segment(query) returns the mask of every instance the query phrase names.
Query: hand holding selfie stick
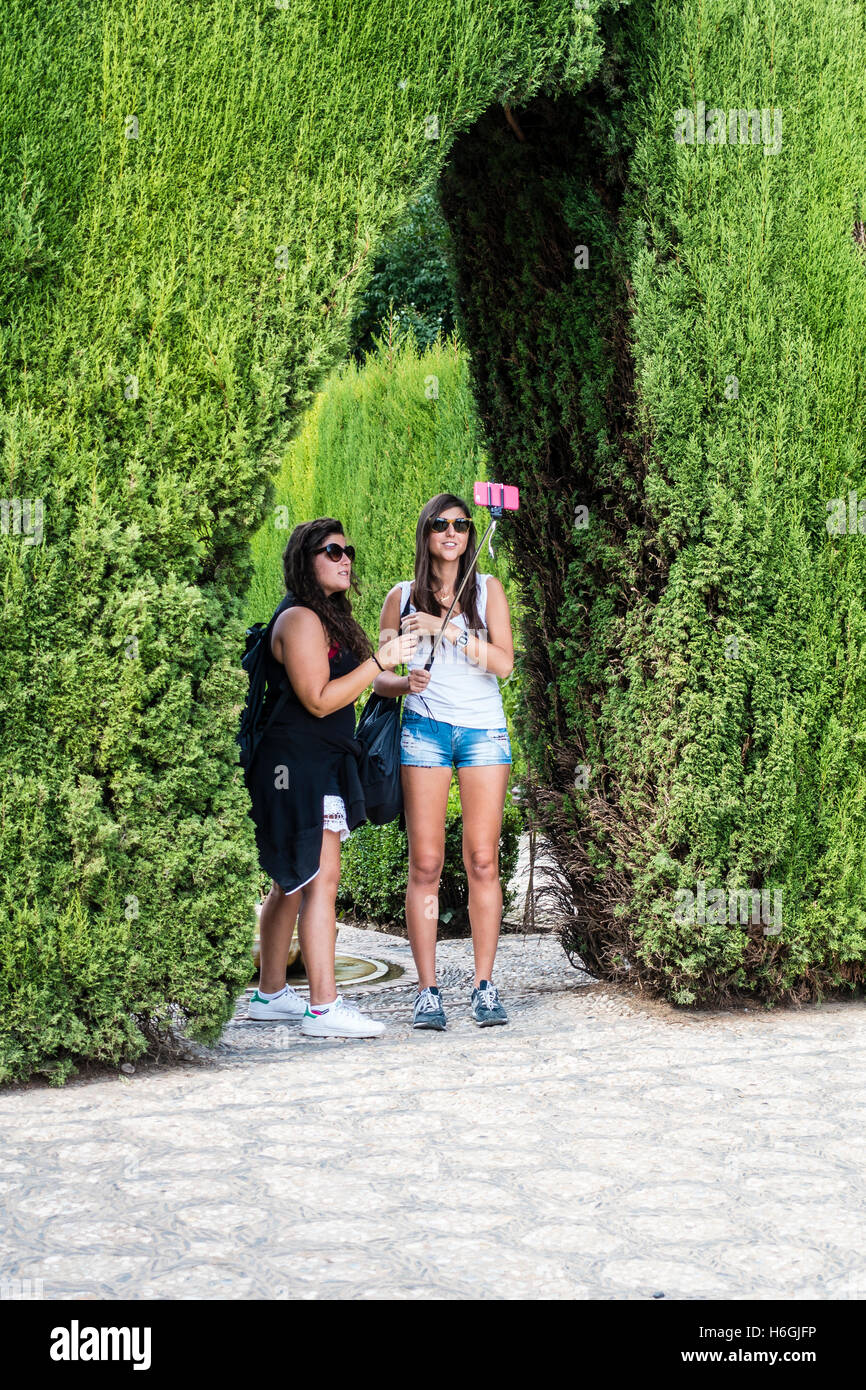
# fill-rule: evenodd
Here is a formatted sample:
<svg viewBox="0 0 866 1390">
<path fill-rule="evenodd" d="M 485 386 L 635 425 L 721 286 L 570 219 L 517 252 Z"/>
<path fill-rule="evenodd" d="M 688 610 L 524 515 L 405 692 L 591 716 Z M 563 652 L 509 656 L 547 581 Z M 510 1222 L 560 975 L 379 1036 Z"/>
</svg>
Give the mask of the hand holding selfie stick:
<svg viewBox="0 0 866 1390">
<path fill-rule="evenodd" d="M 456 592 L 440 629 L 435 636 L 430 655 L 426 661 L 423 669 L 429 671 L 452 614 L 486 540 L 494 531 L 497 523 L 505 510 L 517 510 L 519 506 L 519 495 L 517 487 L 485 482 L 476 482 L 474 486 L 474 501 L 476 505 L 485 505 L 490 509 L 491 520 L 466 571 L 462 582 Z"/>
</svg>

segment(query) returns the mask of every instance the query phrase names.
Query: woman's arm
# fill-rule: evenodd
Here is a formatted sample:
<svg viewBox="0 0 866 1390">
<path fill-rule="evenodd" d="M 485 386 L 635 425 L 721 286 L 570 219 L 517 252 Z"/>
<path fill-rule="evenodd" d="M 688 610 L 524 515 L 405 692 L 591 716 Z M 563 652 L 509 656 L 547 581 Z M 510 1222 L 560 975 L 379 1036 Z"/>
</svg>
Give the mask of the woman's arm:
<svg viewBox="0 0 866 1390">
<path fill-rule="evenodd" d="M 485 642 L 471 634 L 465 651 L 469 660 L 481 665 L 487 670 L 501 679 L 505 679 L 511 675 L 514 667 L 514 648 L 509 606 L 503 586 L 499 579 L 491 575 L 487 581 L 486 623 L 489 640 Z"/>
<path fill-rule="evenodd" d="M 322 622 L 311 609 L 295 606 L 281 614 L 274 626 L 272 644 L 275 657 L 282 662 L 294 692 L 307 710 L 317 717 L 324 717 L 352 703 L 382 673 L 372 656 L 344 676 L 331 680 L 327 640 Z M 417 644 L 417 638 L 412 638 L 409 646 L 404 636 L 385 643 L 377 653 L 379 662 L 391 673 L 394 666 L 408 659 Z"/>
<path fill-rule="evenodd" d="M 381 645 L 394 637 L 399 631 L 401 585 L 397 585 L 389 591 L 383 604 L 380 615 L 380 624 L 379 641 Z M 390 670 L 383 673 L 377 673 L 373 686 L 373 691 L 384 696 L 394 697 L 406 694 L 409 688 L 407 676 L 401 676 Z"/>
</svg>

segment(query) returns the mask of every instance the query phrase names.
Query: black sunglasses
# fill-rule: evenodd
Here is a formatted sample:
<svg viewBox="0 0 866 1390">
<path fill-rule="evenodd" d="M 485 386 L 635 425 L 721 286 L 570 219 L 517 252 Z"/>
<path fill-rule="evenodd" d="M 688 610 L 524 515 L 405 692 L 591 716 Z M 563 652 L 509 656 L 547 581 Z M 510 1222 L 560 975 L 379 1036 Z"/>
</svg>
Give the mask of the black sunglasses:
<svg viewBox="0 0 866 1390">
<path fill-rule="evenodd" d="M 452 525 L 457 533 L 462 534 L 467 533 L 472 523 L 470 519 L 465 518 L 451 519 L 447 519 L 443 517 L 439 517 L 430 522 L 430 529 L 434 532 L 441 534 L 447 531 L 449 525 Z"/>
<path fill-rule="evenodd" d="M 356 553 L 354 547 L 350 545 L 344 547 L 337 543 L 331 543 L 313 551 L 314 555 L 325 553 L 332 561 L 337 562 L 345 555 L 349 558 L 350 562 L 354 562 Z"/>
</svg>

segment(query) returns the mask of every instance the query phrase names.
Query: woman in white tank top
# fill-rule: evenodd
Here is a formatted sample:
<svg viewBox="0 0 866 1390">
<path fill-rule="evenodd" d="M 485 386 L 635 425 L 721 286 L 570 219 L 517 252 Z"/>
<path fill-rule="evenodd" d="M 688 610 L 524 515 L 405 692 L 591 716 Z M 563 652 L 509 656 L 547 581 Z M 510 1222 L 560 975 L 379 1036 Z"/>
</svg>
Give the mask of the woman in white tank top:
<svg viewBox="0 0 866 1390">
<path fill-rule="evenodd" d="M 457 770 L 463 820 L 463 850 L 469 888 L 469 910 L 475 961 L 475 984 L 469 1003 L 474 1020 L 483 1026 L 508 1022 L 492 977 L 501 921 L 502 893 L 498 869 L 498 850 L 511 753 L 498 680 L 510 676 L 513 666 L 513 644 L 508 604 L 501 582 L 492 575 L 471 573 L 428 672 L 424 669 L 434 641 L 477 546 L 468 504 L 454 494 L 439 494 L 423 507 L 416 532 L 415 577 L 392 587 L 381 610 L 381 633 L 411 632 L 420 640 L 405 677 L 386 671 L 375 679 L 374 689 L 385 696 L 405 695 L 401 740 L 401 773 L 409 846 L 409 879 L 406 900 L 407 929 L 420 984 L 412 1013 L 415 1028 L 444 1029 L 446 1021 L 435 968 L 439 883 L 444 862 L 446 809 L 453 767 Z"/>
</svg>

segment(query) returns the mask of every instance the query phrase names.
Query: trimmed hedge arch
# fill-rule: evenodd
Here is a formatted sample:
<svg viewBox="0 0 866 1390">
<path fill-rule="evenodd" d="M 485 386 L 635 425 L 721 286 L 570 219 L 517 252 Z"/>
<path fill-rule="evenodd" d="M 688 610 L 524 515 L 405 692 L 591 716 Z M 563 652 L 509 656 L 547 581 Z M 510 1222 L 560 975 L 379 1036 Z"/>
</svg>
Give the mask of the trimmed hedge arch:
<svg viewBox="0 0 866 1390">
<path fill-rule="evenodd" d="M 849 326 L 863 323 L 864 264 L 853 238 L 865 140 L 855 120 L 866 72 L 863 16 L 841 0 L 811 0 L 783 16 L 744 0 L 707 20 L 654 0 L 574 5 L 568 0 L 418 0 L 398 14 L 365 0 L 176 4 L 149 0 L 131 10 L 117 0 L 9 0 L 1 58 L 9 99 L 0 115 L 3 525 L 2 961 L 0 1077 L 65 1079 L 77 1061 L 132 1058 L 179 1019 L 198 1038 L 217 1037 L 247 972 L 255 854 L 232 736 L 244 680 L 237 664 L 251 537 L 269 507 L 279 454 L 328 369 L 344 354 L 350 313 L 374 248 L 409 199 L 440 179 L 461 252 L 461 293 L 482 415 L 496 472 L 519 469 L 528 500 L 513 557 L 534 607 L 530 739 L 542 789 L 537 802 L 584 904 L 573 938 L 605 974 L 630 968 L 683 1003 L 752 987 L 768 999 L 798 996 L 862 980 L 864 949 L 864 571 L 858 530 L 827 535 L 826 504 L 862 486 L 863 397 Z M 697 884 L 780 887 L 786 904 L 780 937 L 672 921 L 672 895 Z M 781 151 L 672 144 L 674 111 L 700 102 L 783 110 Z M 598 770 L 588 797 L 574 795 L 575 761 Z M 501 267 L 512 265 L 522 328 L 506 303 Z M 548 233 L 516 175 L 518 168 L 551 215 Z M 485 190 L 482 152 L 510 192 Z M 591 274 L 582 274 L 566 255 L 586 243 Z M 574 505 L 587 505 L 591 525 L 574 534 Z M 740 656 L 723 666 L 726 637 L 740 641 Z"/>
</svg>

